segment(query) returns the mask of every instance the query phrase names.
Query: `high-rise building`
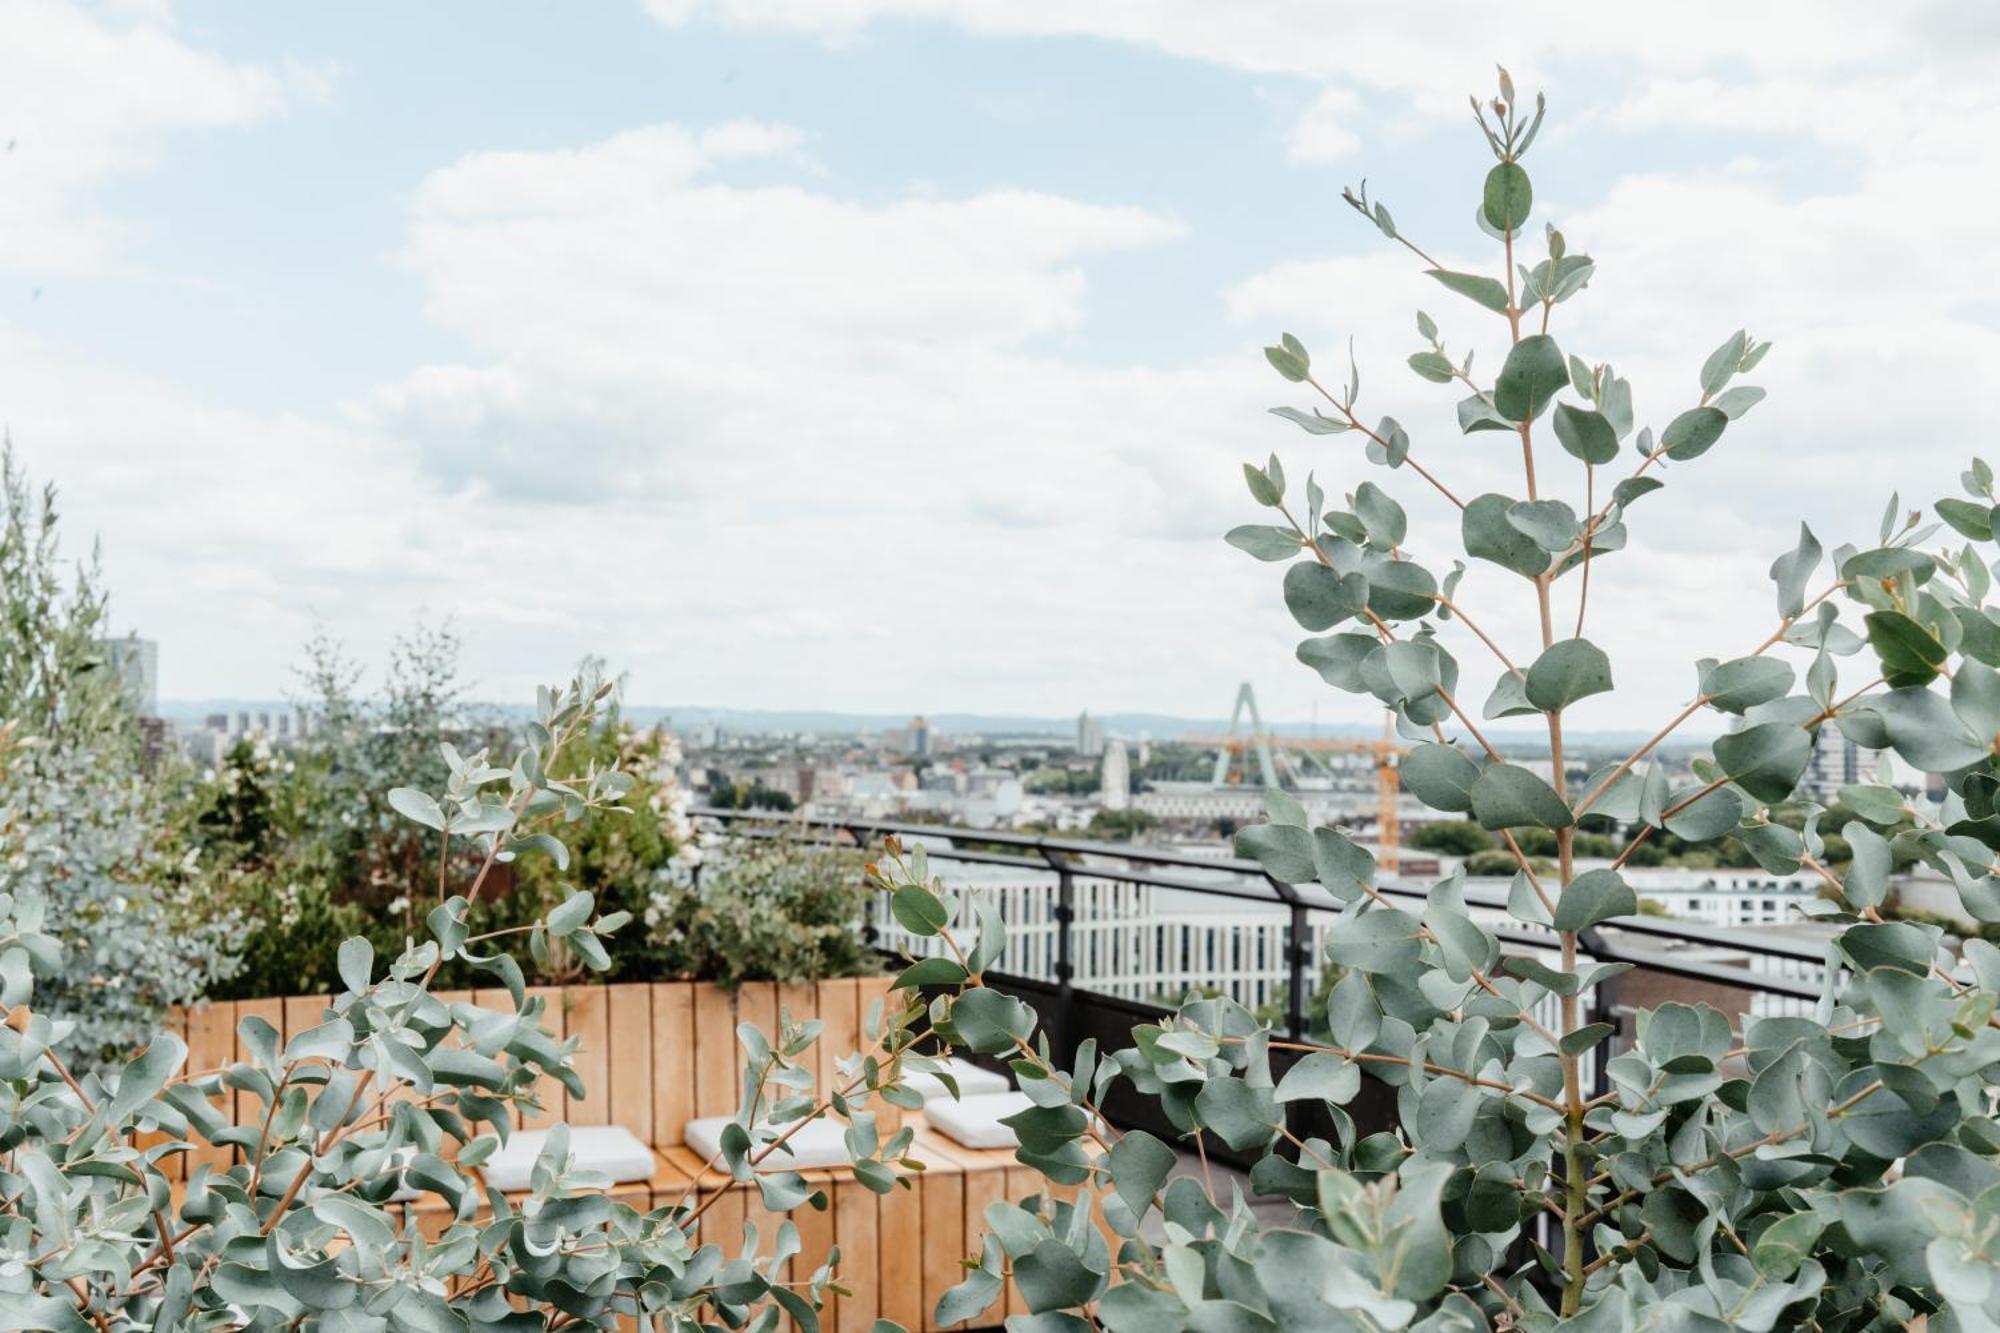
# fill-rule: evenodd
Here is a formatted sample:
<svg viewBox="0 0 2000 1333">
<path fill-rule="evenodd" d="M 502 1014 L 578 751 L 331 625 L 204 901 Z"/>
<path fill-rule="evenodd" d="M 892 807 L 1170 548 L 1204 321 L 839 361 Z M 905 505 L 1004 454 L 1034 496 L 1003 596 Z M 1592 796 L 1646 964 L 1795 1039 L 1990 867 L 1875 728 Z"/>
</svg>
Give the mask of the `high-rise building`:
<svg viewBox="0 0 2000 1333">
<path fill-rule="evenodd" d="M 1085 710 L 1079 714 L 1076 732 L 1076 750 L 1080 756 L 1096 758 L 1104 749 L 1104 736 L 1102 724 Z"/>
<path fill-rule="evenodd" d="M 1107 810 L 1124 810 L 1130 807 L 1131 799 L 1130 766 L 1124 742 L 1114 739 L 1107 742 L 1103 747 L 1100 777 L 1100 805 Z"/>
<path fill-rule="evenodd" d="M 919 715 L 913 718 L 909 725 L 910 741 L 910 753 L 918 757 L 927 756 L 930 752 L 931 744 L 930 725 L 924 716 Z"/>
<path fill-rule="evenodd" d="M 158 716 L 158 646 L 155 641 L 130 636 L 101 641 L 108 666 L 119 679 L 128 704 L 141 718 Z"/>
<path fill-rule="evenodd" d="M 1799 785 L 1800 793 L 1817 800 L 1829 802 L 1836 798 L 1841 786 L 1874 783 L 1882 751 L 1861 746 L 1840 732 L 1835 725 L 1823 725 L 1815 733 L 1810 759 Z"/>
</svg>

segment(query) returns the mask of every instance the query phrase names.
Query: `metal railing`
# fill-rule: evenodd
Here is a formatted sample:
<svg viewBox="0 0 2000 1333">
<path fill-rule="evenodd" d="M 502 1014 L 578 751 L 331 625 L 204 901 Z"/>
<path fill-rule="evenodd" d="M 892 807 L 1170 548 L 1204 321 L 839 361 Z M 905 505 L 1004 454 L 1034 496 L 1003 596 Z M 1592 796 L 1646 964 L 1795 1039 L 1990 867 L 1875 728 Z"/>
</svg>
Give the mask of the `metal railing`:
<svg viewBox="0 0 2000 1333">
<path fill-rule="evenodd" d="M 1067 1057 L 1085 1029 L 1104 1040 L 1163 1013 L 1191 987 L 1224 993 L 1264 1013 L 1293 1040 L 1306 1040 L 1324 942 L 1344 905 L 1317 885 L 1282 884 L 1251 860 L 1021 832 L 701 807 L 689 813 L 750 835 L 789 836 L 867 847 L 892 834 L 975 878 L 951 886 L 993 892 L 1009 929 L 1009 951 L 995 982 L 1037 1003 L 1053 1043 Z M 1629 963 L 1632 969 L 1582 993 L 1587 1022 L 1610 1022 L 1616 1035 L 1584 1062 L 1587 1085 L 1603 1090 L 1603 1059 L 1631 1040 L 1633 1014 L 1669 999 L 1706 1000 L 1741 1025 L 1752 1017 L 1809 1012 L 1825 1002 L 1837 967 L 1826 944 L 1765 929 L 1716 927 L 1652 916 L 1633 916 L 1587 929 L 1579 935 L 1579 961 Z M 1554 959 L 1556 934 L 1507 915 L 1505 891 L 1474 884 L 1464 900 L 1508 953 Z M 866 925 L 873 944 L 888 951 L 922 955 L 943 945 L 902 931 L 882 902 Z M 1429 886 L 1382 878 L 1377 891 L 1421 910 Z M 1553 1024 L 1558 1001 L 1550 995 L 1539 1018 Z"/>
</svg>

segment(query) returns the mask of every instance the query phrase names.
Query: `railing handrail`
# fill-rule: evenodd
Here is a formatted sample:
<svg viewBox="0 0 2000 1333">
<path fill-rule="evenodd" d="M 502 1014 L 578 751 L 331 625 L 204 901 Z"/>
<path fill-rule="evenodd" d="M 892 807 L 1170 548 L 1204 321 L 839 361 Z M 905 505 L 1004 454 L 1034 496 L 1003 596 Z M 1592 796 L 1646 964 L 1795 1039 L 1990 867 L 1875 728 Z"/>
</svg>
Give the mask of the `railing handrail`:
<svg viewBox="0 0 2000 1333">
<path fill-rule="evenodd" d="M 1237 857 L 1207 858 L 1161 849 L 1024 832 L 846 817 L 807 817 L 803 813 L 701 806 L 689 809 L 689 816 L 729 822 L 812 828 L 847 834 L 858 842 L 881 836 L 945 840 L 949 848 L 929 851 L 933 857 L 976 864 L 997 864 L 1044 872 L 1068 870 L 1090 877 L 1306 910 L 1337 911 L 1343 906 L 1329 895 L 1323 903 L 1300 895 L 1297 887 L 1277 881 L 1257 862 Z M 1729 950 L 1742 954 L 1820 965 L 1826 963 L 1825 947 L 1799 941 L 1762 937 L 1756 932 L 1634 915 L 1600 923 L 1618 933 Z M 1818 999 L 1820 987 L 1796 978 L 1759 974 L 1722 963 L 1627 947 L 1601 935 L 1589 942 L 1591 955 L 1604 961 L 1627 962 L 1657 972 L 1807 999 Z M 1230 872 L 1263 884 L 1269 895 L 1243 886 L 1079 863 L 1089 857 L 1149 866 Z M 1384 882 L 1376 886 L 1383 895 L 1422 902 L 1429 891 L 1412 883 Z M 1532 948 L 1547 942 L 1530 931 L 1502 927 L 1494 932 L 1499 938 Z M 1505 894 L 1469 890 L 1464 900 L 1470 905 L 1505 910 Z M 1021 849 L 1029 856 L 959 847 L 961 841 Z M 1768 896 L 1745 889 L 1745 896 Z"/>
</svg>

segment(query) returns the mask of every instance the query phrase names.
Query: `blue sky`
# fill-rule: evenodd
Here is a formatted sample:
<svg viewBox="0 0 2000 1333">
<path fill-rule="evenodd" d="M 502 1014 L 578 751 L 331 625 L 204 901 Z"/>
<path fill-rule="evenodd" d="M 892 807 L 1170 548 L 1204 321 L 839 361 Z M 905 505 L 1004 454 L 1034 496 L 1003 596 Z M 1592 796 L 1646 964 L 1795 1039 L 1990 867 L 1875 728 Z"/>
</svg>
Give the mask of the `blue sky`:
<svg viewBox="0 0 2000 1333">
<path fill-rule="evenodd" d="M 1509 461 L 1450 430 L 1450 401 L 1402 370 L 1419 304 L 1498 365 L 1495 336 L 1338 203 L 1340 186 L 1367 177 L 1407 230 L 1452 262 L 1495 263 L 1470 214 L 1487 161 L 1463 93 L 1490 95 L 1494 57 L 1551 96 L 1550 126 L 1531 158 L 1538 204 L 1602 270 L 1560 333 L 1634 377 L 1643 417 L 1664 421 L 1708 350 L 1741 324 L 1779 341 L 1763 377 L 1774 396 L 1713 461 L 1681 471 L 1600 594 L 1646 615 L 1600 635 L 1647 708 L 1684 696 L 1692 667 L 1656 651 L 1662 637 L 1723 656 L 1769 632 L 1764 568 L 1803 516 L 1831 541 L 1864 536 L 1890 487 L 1942 495 L 1992 423 L 1974 384 L 1995 349 L 1989 214 L 2000 101 L 1985 75 L 1995 33 L 1951 8 L 1700 7 L 1572 25 L 1551 5 L 1505 30 L 1478 7 L 1408 14 L 1296 4 L 986 5 L 956 0 L 678 0 L 589 6 L 112 4 L 27 0 L 0 16 L 0 103 L 17 197 L 0 205 L 0 409 L 28 466 L 64 488 L 73 538 L 101 534 L 120 622 L 159 639 L 168 695 L 275 695 L 316 618 L 370 662 L 418 615 L 454 617 L 482 694 L 513 695 L 591 650 L 626 669 L 644 702 L 900 710 L 1216 712 L 1245 677 L 1281 716 L 1363 714 L 1296 666 L 1274 574 L 1220 545 L 1222 530 L 1253 518 L 1234 464 L 1274 449 L 1339 490 L 1382 477 L 1339 443 L 1305 438 L 1261 411 L 1294 398 L 1256 350 L 1288 327 L 1330 360 L 1355 336 L 1368 412 L 1393 412 L 1466 489 L 1519 488 Z M 1448 517 L 1406 491 L 1420 554 L 1448 535 Z"/>
</svg>

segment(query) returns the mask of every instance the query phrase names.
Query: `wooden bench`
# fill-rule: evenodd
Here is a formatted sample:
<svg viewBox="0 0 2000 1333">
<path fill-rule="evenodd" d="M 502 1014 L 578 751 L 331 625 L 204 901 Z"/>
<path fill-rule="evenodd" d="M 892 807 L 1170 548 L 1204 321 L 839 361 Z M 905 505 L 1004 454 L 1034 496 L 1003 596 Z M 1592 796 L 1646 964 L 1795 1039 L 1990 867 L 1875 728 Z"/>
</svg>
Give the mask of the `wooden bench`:
<svg viewBox="0 0 2000 1333">
<path fill-rule="evenodd" d="M 577 1098 L 551 1077 L 541 1087 L 542 1113 L 522 1118 L 523 1129 L 555 1124 L 623 1126 L 652 1147 L 656 1166 L 651 1180 L 615 1185 L 608 1194 L 640 1211 L 723 1195 L 700 1217 L 698 1240 L 736 1252 L 746 1223 L 755 1223 L 766 1248 L 778 1220 L 764 1209 L 759 1191 L 700 1159 L 683 1141 L 689 1119 L 734 1113 L 740 1096 L 743 1053 L 734 1030 L 741 1021 L 775 1033 L 781 1010 L 795 1020 L 819 1019 L 824 1025 L 816 1051 L 820 1087 L 832 1085 L 835 1061 L 864 1046 L 867 1014 L 889 992 L 887 976 L 794 985 L 747 983 L 734 992 L 710 983 L 672 982 L 530 988 L 547 1001 L 543 1024 L 556 1036 L 580 1039 L 572 1062 L 586 1090 Z M 834 1298 L 823 1316 L 826 1329 L 866 1333 L 879 1317 L 915 1330 L 941 1330 L 931 1317 L 942 1294 L 964 1278 L 966 1260 L 977 1261 L 987 1205 L 1052 1192 L 1041 1174 L 1018 1164 L 1010 1150 L 967 1149 L 924 1124 L 921 1115 L 877 1105 L 886 1127 L 900 1115 L 917 1130 L 912 1156 L 926 1166 L 909 1187 L 878 1196 L 840 1168 L 801 1172 L 827 1193 L 827 1211 L 801 1206 L 790 1214 L 803 1244 L 795 1265 L 818 1265 L 835 1244 L 842 1251 L 835 1281 L 853 1294 Z M 260 1017 L 286 1038 L 324 1021 L 325 996 L 206 1002 L 170 1017 L 169 1025 L 188 1041 L 190 1072 L 212 1070 L 249 1056 L 236 1031 L 243 1018 Z M 407 1219 L 433 1238 L 450 1224 L 448 1209 L 435 1197 L 407 1205 Z M 512 998 L 503 990 L 439 992 L 438 999 L 512 1010 Z M 233 1150 L 209 1147 L 190 1153 L 186 1164 L 228 1168 Z M 253 1094 L 223 1092 L 235 1105 L 222 1108 L 241 1120 L 261 1113 Z M 990 1311 L 993 1320 L 1026 1310 L 1010 1281 L 1005 1301 Z M 181 1164 L 168 1163 L 170 1178 L 182 1175 Z"/>
</svg>

